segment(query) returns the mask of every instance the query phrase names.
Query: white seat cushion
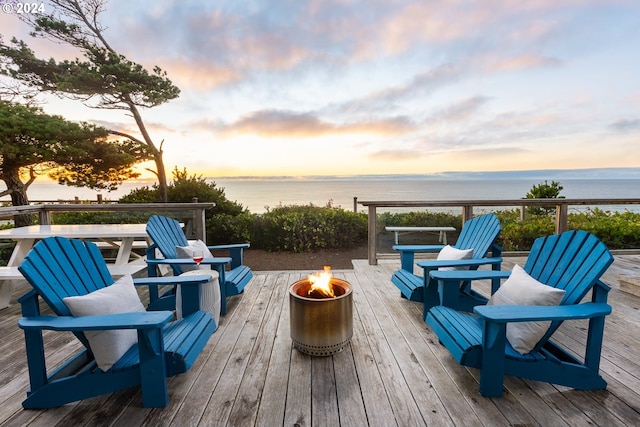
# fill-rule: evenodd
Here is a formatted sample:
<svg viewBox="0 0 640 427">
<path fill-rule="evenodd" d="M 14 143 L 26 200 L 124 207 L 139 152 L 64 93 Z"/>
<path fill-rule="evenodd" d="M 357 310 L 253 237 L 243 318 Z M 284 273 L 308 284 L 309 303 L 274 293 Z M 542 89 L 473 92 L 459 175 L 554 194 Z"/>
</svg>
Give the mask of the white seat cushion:
<svg viewBox="0 0 640 427">
<path fill-rule="evenodd" d="M 528 305 L 551 306 L 560 304 L 566 291 L 543 284 L 532 277 L 516 264 L 513 269 L 510 276 L 500 287 L 490 299 L 488 304 L 503 305 Z M 516 322 L 507 324 L 506 335 L 507 339 L 513 348 L 521 354 L 526 354 L 530 352 L 545 334 L 551 323 L 550 321 L 542 321 L 538 322 Z"/>
<path fill-rule="evenodd" d="M 442 248 L 437 257 L 437 260 L 457 260 L 472 259 L 474 252 L 473 248 L 464 250 L 458 249 L 453 247 L 447 244 L 444 248 Z M 437 269 L 442 271 L 463 270 L 467 267 L 441 267 Z"/>
<path fill-rule="evenodd" d="M 141 302 L 130 275 L 125 275 L 109 286 L 84 295 L 63 298 L 63 302 L 66 304 L 73 316 L 87 316 L 146 311 Z M 84 333 L 99 368 L 103 371 L 109 370 L 133 345 L 137 344 L 137 330 L 119 330 L 89 331 Z"/>
</svg>

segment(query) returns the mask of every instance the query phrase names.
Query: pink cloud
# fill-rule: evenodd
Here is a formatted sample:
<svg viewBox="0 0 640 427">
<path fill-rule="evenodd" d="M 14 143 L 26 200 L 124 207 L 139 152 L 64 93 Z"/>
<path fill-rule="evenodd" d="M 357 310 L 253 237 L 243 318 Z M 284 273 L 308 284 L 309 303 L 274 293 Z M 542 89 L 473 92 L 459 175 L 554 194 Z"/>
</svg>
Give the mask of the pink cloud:
<svg viewBox="0 0 640 427">
<path fill-rule="evenodd" d="M 265 137 L 312 138 L 327 135 L 358 134 L 401 135 L 413 131 L 415 127 L 409 120 L 403 117 L 355 121 L 339 124 L 332 123 L 309 113 L 297 113 L 285 111 L 265 110 L 252 113 L 241 118 L 232 124 L 226 126 L 221 130 L 225 134 L 253 134 Z"/>
</svg>

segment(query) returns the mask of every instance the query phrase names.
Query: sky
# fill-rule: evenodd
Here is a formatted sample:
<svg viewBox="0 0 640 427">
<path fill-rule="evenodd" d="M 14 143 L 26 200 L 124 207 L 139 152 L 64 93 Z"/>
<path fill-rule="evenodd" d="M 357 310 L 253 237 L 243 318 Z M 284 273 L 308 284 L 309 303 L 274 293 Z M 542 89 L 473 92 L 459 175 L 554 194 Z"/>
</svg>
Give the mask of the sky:
<svg viewBox="0 0 640 427">
<path fill-rule="evenodd" d="M 451 171 L 482 171 L 640 167 L 640 2 L 636 0 L 419 0 L 307 0 L 259 1 L 109 0 L 101 18 L 107 40 L 119 52 L 150 69 L 158 65 L 181 90 L 181 97 L 141 113 L 155 142 L 162 145 L 167 171 L 177 167 L 206 177 L 392 174 L 432 174 Z M 91 109 L 76 101 L 45 97 L 44 111 L 70 119 L 88 121 L 137 135 L 134 120 L 123 112 Z M 64 46 L 30 38 L 28 26 L 11 14 L 0 12 L 0 32 L 5 41 L 15 36 L 26 41 L 40 57 L 72 60 L 80 54 Z"/>
</svg>

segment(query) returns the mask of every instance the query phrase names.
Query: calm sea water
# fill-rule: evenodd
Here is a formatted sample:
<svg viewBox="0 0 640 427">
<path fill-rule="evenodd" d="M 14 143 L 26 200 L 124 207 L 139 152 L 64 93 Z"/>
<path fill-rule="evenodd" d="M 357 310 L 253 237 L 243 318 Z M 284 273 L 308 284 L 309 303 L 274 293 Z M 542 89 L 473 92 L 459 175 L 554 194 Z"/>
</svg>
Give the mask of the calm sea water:
<svg viewBox="0 0 640 427">
<path fill-rule="evenodd" d="M 357 177 L 343 178 L 319 178 L 215 179 L 216 184 L 224 189 L 228 199 L 236 201 L 254 213 L 263 213 L 268 208 L 273 208 L 280 205 L 307 204 L 322 206 L 329 204 L 347 209 L 353 209 L 353 200 L 355 196 L 361 201 L 383 200 L 387 201 L 404 200 L 515 199 L 524 197 L 531 187 L 544 181 L 539 179 L 445 179 L 401 177 L 389 177 L 361 178 Z M 640 179 L 560 179 L 559 181 L 564 188 L 561 194 L 567 198 L 640 198 Z M 40 200 L 72 199 L 76 196 L 83 200 L 96 200 L 98 192 L 86 189 L 67 187 L 48 182 L 36 182 L 29 188 L 29 197 L 31 201 Z M 117 192 L 102 192 L 104 200 L 116 200 L 133 189 L 146 185 L 138 183 L 126 183 Z M 640 211 L 640 205 L 603 207 L 612 209 Z M 359 210 L 364 211 L 364 206 L 358 205 Z M 1 200 L 9 200 L 5 195 Z"/>
</svg>

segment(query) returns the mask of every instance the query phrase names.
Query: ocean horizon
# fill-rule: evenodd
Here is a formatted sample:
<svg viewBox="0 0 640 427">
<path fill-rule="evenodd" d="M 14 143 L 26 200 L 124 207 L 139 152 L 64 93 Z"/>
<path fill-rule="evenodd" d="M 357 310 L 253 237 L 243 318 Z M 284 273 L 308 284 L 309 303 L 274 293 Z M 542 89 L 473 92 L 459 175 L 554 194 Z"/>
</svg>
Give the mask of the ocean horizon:
<svg viewBox="0 0 640 427">
<path fill-rule="evenodd" d="M 328 205 L 352 210 L 355 196 L 359 201 L 456 200 L 521 199 L 533 186 L 544 182 L 557 181 L 564 187 L 560 194 L 567 198 L 640 198 L 640 168 L 599 169 L 495 172 L 451 172 L 436 174 L 334 176 L 224 177 L 206 178 L 210 182 L 215 182 L 218 188 L 223 188 L 228 199 L 239 203 L 253 213 L 263 213 L 268 209 L 283 205 Z M 37 181 L 28 190 L 29 200 L 37 201 L 73 200 L 76 196 L 81 200 L 96 200 L 100 193 L 105 200 L 117 200 L 137 188 L 153 185 L 153 181 L 129 181 L 120 186 L 118 190 L 110 192 L 63 186 L 51 181 Z M 640 205 L 600 207 L 613 210 L 640 210 Z M 358 211 L 366 211 L 362 205 L 358 205 Z M 9 201 L 8 196 L 3 196 L 0 201 Z"/>
</svg>

